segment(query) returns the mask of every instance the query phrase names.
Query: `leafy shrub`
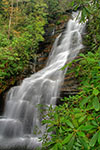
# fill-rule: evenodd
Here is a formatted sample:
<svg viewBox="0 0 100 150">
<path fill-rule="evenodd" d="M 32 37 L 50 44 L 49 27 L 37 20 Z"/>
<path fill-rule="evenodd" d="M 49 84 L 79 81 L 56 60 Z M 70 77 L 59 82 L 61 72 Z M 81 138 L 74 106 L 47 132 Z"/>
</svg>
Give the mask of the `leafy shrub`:
<svg viewBox="0 0 100 150">
<path fill-rule="evenodd" d="M 63 99 L 64 103 L 63 105 L 58 106 L 54 109 L 51 107 L 53 109 L 49 109 L 48 115 L 47 113 L 45 117 L 48 118 L 43 120 L 43 123 L 47 124 L 48 123 L 46 132 L 44 137 L 43 138 L 43 144 L 44 148 L 46 148 L 54 150 L 78 150 L 82 149 L 87 150 L 99 150 L 100 148 L 100 83 L 100 60 L 99 53 L 100 49 L 99 49 L 95 52 L 97 53 L 88 52 L 85 56 L 84 54 L 80 54 L 81 58 L 75 62 L 79 61 L 79 65 L 75 68 L 76 76 L 78 76 L 81 83 L 79 88 L 80 92 L 75 96 L 70 96 L 69 98 L 65 98 Z M 49 132 L 51 133 L 49 136 Z"/>
</svg>

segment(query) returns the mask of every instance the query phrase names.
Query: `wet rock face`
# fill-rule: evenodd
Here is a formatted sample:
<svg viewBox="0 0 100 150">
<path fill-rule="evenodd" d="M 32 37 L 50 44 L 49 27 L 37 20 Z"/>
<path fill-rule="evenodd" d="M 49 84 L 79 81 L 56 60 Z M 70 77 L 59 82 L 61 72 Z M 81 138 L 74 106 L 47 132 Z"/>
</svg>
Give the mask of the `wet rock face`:
<svg viewBox="0 0 100 150">
<path fill-rule="evenodd" d="M 44 36 L 45 40 L 44 42 L 40 43 L 40 47 L 38 53 L 38 58 L 36 64 L 36 72 L 44 68 L 44 67 L 46 63 L 50 52 L 52 48 L 52 46 L 57 36 L 61 33 L 62 33 L 61 37 L 60 37 L 58 42 L 59 46 L 63 37 L 66 26 L 66 25 L 69 19 L 67 14 L 66 17 L 67 19 L 65 21 L 61 21 L 60 19 L 60 23 L 59 25 L 55 23 L 50 24 L 46 29 L 46 32 Z"/>
<path fill-rule="evenodd" d="M 79 83 L 78 83 L 77 79 L 76 79 L 74 74 L 68 74 L 66 73 L 65 77 L 64 82 L 61 87 L 61 91 L 59 97 L 57 99 L 57 105 L 61 104 L 62 102 L 61 103 L 61 98 L 68 97 L 71 95 L 76 95 L 78 92 L 78 87 Z M 52 46 L 52 42 L 53 43 L 55 38 L 61 33 L 62 33 L 61 37 L 59 39 L 58 44 L 59 46 L 61 42 L 65 33 L 64 32 L 66 25 L 66 23 L 62 24 L 64 25 L 60 24 L 62 25 L 57 29 L 59 30 L 56 30 L 54 35 L 50 36 L 49 39 L 50 44 L 45 47 L 42 53 L 42 55 L 40 55 L 38 59 L 37 64 L 38 68 L 37 66 L 37 71 L 44 68 L 47 61 L 48 56 L 50 52 Z M 71 67 L 73 68 L 76 66 L 74 65 Z"/>
<path fill-rule="evenodd" d="M 0 116 L 3 114 L 5 103 L 6 92 L 2 92 L 0 95 Z"/>
</svg>

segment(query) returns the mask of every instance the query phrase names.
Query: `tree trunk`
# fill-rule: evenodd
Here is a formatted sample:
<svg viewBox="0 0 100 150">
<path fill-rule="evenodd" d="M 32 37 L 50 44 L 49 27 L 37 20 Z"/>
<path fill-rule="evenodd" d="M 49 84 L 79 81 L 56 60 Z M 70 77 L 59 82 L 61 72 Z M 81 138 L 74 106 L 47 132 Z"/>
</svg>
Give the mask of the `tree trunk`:
<svg viewBox="0 0 100 150">
<path fill-rule="evenodd" d="M 11 10 L 9 22 L 8 35 L 8 40 L 10 37 L 11 25 L 12 21 L 13 11 L 13 0 L 12 1 L 11 6 Z"/>
</svg>

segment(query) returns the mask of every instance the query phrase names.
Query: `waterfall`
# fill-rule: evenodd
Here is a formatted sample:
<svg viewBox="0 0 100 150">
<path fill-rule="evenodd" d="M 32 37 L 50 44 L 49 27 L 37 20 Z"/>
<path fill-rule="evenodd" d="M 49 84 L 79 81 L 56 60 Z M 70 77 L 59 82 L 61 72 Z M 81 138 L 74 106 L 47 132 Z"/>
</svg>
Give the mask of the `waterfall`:
<svg viewBox="0 0 100 150">
<path fill-rule="evenodd" d="M 34 74 L 28 78 L 24 79 L 21 85 L 11 88 L 6 98 L 6 103 L 4 113 L 0 120 L 0 150 L 15 150 L 19 149 L 26 150 L 32 150 L 41 145 L 41 142 L 39 142 L 38 137 L 43 134 L 44 128 L 45 127 L 41 125 L 41 122 L 43 114 L 39 110 L 39 106 L 41 106 L 41 109 L 45 109 L 45 105 L 56 105 L 56 99 L 59 95 L 59 92 L 61 84 L 64 80 L 64 78 L 65 70 L 60 69 L 65 65 L 65 64 L 71 61 L 76 57 L 79 52 L 83 47 L 82 42 L 82 35 L 85 25 L 85 23 L 79 23 L 79 20 L 76 20 L 78 13 L 73 13 L 72 15 L 72 19 L 69 20 L 65 30 L 62 34 L 59 35 L 55 41 L 46 65 L 45 68 Z M 41 133 L 38 132 L 41 130 Z"/>
</svg>

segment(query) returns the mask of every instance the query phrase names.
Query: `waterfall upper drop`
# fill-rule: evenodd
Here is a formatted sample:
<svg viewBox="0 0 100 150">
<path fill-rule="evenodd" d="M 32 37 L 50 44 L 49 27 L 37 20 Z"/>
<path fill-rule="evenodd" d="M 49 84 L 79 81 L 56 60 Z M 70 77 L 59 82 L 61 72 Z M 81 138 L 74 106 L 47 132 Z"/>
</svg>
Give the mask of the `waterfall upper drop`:
<svg viewBox="0 0 100 150">
<path fill-rule="evenodd" d="M 6 100 L 6 104 L 4 113 L 1 119 L 0 120 L 0 150 L 15 150 L 19 149 L 28 150 L 34 149 L 39 145 L 42 143 L 38 141 L 39 134 L 38 133 L 34 134 L 33 131 L 40 130 L 43 132 L 44 128 L 41 124 L 42 116 L 39 110 L 38 109 L 38 104 L 43 106 L 48 105 L 55 105 L 56 103 L 56 99 L 59 93 L 60 86 L 64 79 L 64 73 L 66 72 L 61 69 L 67 62 L 72 61 L 83 47 L 82 42 L 82 38 L 81 36 L 83 32 L 85 25 L 85 23 L 81 24 L 78 19 L 76 20 L 78 13 L 73 13 L 73 19 L 70 19 L 67 25 L 66 29 L 62 34 L 58 36 L 54 44 L 47 63 L 45 68 L 38 72 L 34 74 L 30 77 L 23 80 L 22 84 L 19 86 L 13 87 L 8 93 Z"/>
</svg>

